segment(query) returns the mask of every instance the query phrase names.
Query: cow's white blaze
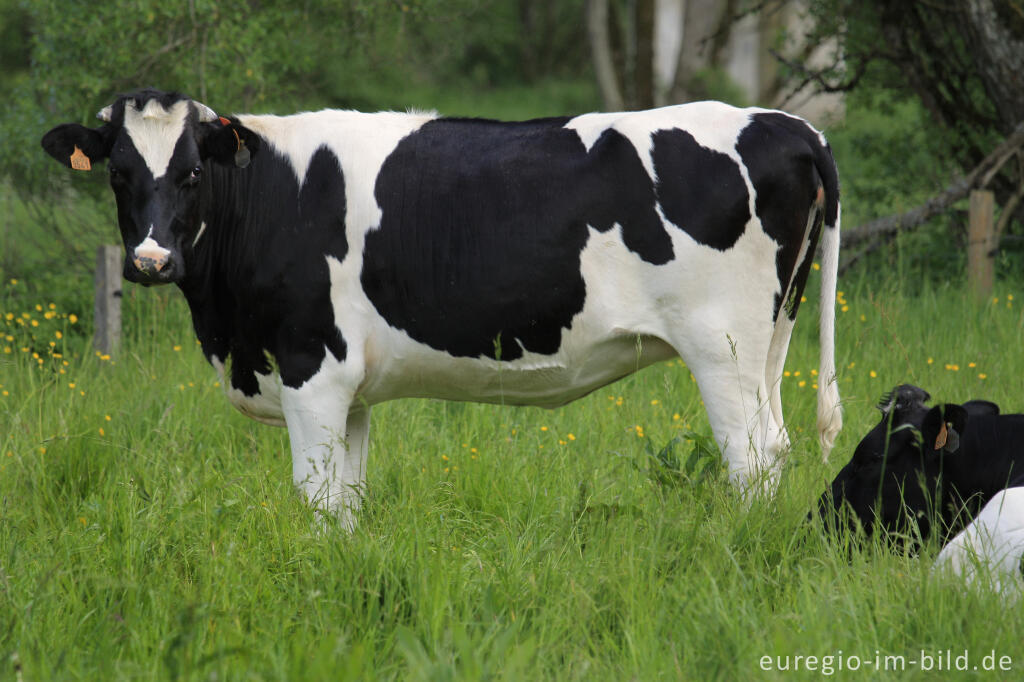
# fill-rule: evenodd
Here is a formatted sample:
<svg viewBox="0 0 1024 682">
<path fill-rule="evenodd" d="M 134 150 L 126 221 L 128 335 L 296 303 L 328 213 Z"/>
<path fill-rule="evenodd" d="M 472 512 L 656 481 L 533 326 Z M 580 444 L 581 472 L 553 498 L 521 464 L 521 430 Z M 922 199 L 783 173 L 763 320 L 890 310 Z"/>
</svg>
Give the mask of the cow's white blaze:
<svg viewBox="0 0 1024 682">
<path fill-rule="evenodd" d="M 149 100 L 142 110 L 138 109 L 133 100 L 129 100 L 124 106 L 124 127 L 137 151 L 143 159 L 155 179 L 163 177 L 166 173 L 176 145 L 184 129 L 190 109 L 188 100 L 180 100 L 167 109 L 162 106 L 155 100 Z"/>
</svg>

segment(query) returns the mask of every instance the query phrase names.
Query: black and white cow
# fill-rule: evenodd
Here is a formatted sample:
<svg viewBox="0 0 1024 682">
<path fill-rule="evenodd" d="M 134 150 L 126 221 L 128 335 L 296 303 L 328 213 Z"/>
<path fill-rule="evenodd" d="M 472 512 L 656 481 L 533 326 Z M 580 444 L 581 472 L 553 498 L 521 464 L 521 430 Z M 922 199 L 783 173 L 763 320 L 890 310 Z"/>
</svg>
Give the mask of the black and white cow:
<svg viewBox="0 0 1024 682">
<path fill-rule="evenodd" d="M 832 155 L 822 136 L 801 119 L 779 112 L 707 102 L 629 113 L 607 113 L 517 122 L 444 118 L 422 113 L 363 113 L 331 110 L 287 116 L 247 115 L 219 118 L 210 108 L 178 94 L 144 90 L 121 97 L 100 112 L 101 127 L 62 124 L 43 136 L 44 149 L 65 165 L 82 169 L 106 157 L 126 254 L 124 276 L 140 284 L 177 283 L 187 299 L 205 356 L 225 375 L 228 397 L 243 414 L 290 430 L 294 480 L 312 501 L 350 517 L 365 470 L 371 405 L 403 396 L 555 407 L 648 365 L 680 354 L 696 378 L 718 443 L 736 482 L 766 470 L 770 484 L 788 439 L 783 426 L 780 380 L 794 321 L 820 233 L 824 232 L 818 430 L 826 453 L 841 426 L 833 356 L 834 303 L 839 234 L 838 179 Z"/>
<path fill-rule="evenodd" d="M 997 404 L 982 400 L 926 407 L 930 395 L 920 387 L 904 384 L 883 397 L 878 406 L 883 415 L 878 425 L 861 440 L 848 464 L 843 467 L 819 501 L 819 511 L 828 526 L 834 529 L 843 525 L 843 506 L 849 506 L 851 524 L 859 523 L 869 536 L 878 526 L 887 533 L 903 534 L 911 530 L 911 521 L 915 519 L 922 539 L 928 538 L 935 523 L 944 541 L 978 514 L 979 509 L 1024 471 L 1024 414 L 1001 414 Z"/>
</svg>

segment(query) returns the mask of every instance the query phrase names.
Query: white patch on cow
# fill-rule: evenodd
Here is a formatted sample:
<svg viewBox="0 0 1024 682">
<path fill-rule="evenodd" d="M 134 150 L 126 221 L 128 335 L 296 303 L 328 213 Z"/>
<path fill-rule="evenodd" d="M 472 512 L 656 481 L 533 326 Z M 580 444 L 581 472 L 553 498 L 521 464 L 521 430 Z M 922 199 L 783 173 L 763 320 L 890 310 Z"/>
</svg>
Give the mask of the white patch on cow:
<svg viewBox="0 0 1024 682">
<path fill-rule="evenodd" d="M 149 100 L 140 111 L 134 100 L 127 100 L 124 109 L 124 128 L 155 179 L 159 179 L 165 175 L 177 143 L 184 129 L 186 119 L 190 111 L 189 100 L 178 100 L 167 110 L 155 100 Z"/>
<path fill-rule="evenodd" d="M 135 247 L 134 252 L 135 258 L 144 257 L 156 260 L 166 259 L 171 254 L 170 250 L 163 247 L 155 240 L 152 237 L 153 227 L 151 226 L 146 238 Z"/>
<path fill-rule="evenodd" d="M 645 168 L 651 177 L 657 179 L 651 158 L 652 134 L 660 130 L 681 129 L 692 135 L 698 144 L 733 158 L 745 174 L 745 170 L 735 146 L 739 134 L 749 121 L 751 114 L 767 110 L 759 109 L 741 109 L 719 102 L 708 101 L 683 104 L 636 112 L 583 114 L 568 121 L 565 127 L 575 130 L 588 151 L 608 128 L 614 129 L 631 141 L 636 149 Z"/>
<path fill-rule="evenodd" d="M 231 385 L 230 377 L 226 375 L 225 361 L 216 356 L 211 356 L 210 360 L 217 372 L 226 395 L 233 406 L 248 417 L 266 424 L 277 426 L 286 426 L 281 404 L 281 389 L 282 385 L 279 377 L 276 373 L 268 374 L 255 373 L 259 392 L 252 396 L 247 396 L 241 391 Z"/>
<path fill-rule="evenodd" d="M 736 149 L 736 143 L 742 130 L 750 121 L 752 114 L 768 111 L 756 108 L 740 109 L 720 102 L 709 101 L 684 104 L 637 112 L 584 114 L 569 121 L 565 127 L 575 130 L 589 152 L 606 129 L 612 128 L 630 140 L 651 180 L 657 183 L 657 176 L 652 159 L 653 133 L 662 130 L 682 129 L 691 135 L 697 143 L 706 148 L 728 156 L 735 162 L 748 189 L 749 212 L 752 216 L 756 215 L 755 207 L 756 195 L 746 167 Z"/>
<path fill-rule="evenodd" d="M 338 110 L 327 110 L 318 112 L 307 112 L 291 116 L 239 116 L 241 124 L 262 136 L 275 151 L 291 163 L 300 187 L 304 182 L 310 161 L 317 150 L 324 146 L 336 155 L 341 165 L 345 183 L 347 235 L 351 249 L 355 240 L 361 247 L 363 231 L 380 225 L 381 212 L 376 203 L 374 191 L 377 175 L 386 158 L 403 138 L 437 116 L 433 113 L 413 114 L 382 112 L 375 114 Z M 309 131 L 321 131 L 313 136 Z"/>
<path fill-rule="evenodd" d="M 207 227 L 207 223 L 204 221 L 202 221 L 199 229 L 194 239 L 193 238 L 192 246 L 195 247 L 198 242 L 200 238 L 204 233 Z"/>
<path fill-rule="evenodd" d="M 933 571 L 947 571 L 962 577 L 966 584 L 974 586 L 987 586 L 1009 597 L 1019 598 L 1024 590 L 1020 568 L 1024 550 L 1024 487 L 1014 487 L 999 492 L 989 501 L 974 520 L 959 534 L 944 547 L 936 559 Z"/>
</svg>

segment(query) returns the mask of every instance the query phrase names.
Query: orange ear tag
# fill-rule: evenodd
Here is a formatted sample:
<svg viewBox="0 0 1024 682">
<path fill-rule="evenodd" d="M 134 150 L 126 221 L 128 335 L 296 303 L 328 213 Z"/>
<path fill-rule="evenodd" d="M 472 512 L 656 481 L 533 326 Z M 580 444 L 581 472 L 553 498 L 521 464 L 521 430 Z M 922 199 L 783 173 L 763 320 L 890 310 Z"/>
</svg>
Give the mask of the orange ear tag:
<svg viewBox="0 0 1024 682">
<path fill-rule="evenodd" d="M 91 163 L 89 157 L 75 144 L 74 150 L 70 157 L 70 165 L 72 169 L 87 171 L 91 170 Z"/>
<path fill-rule="evenodd" d="M 934 448 L 935 450 L 939 450 L 945 446 L 947 442 L 948 434 L 947 430 L 946 423 L 943 423 L 939 432 L 937 435 Z"/>
</svg>

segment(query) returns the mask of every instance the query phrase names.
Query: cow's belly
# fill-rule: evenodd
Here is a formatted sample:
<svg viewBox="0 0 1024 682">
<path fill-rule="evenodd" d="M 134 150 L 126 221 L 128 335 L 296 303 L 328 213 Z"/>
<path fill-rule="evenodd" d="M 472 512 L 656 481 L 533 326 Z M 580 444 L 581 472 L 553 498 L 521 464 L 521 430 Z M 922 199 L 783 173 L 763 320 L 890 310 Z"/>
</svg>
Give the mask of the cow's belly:
<svg viewBox="0 0 1024 682">
<path fill-rule="evenodd" d="M 247 395 L 231 385 L 230 379 L 226 374 L 225 363 L 215 356 L 210 359 L 218 374 L 226 395 L 231 404 L 243 414 L 257 421 L 276 426 L 286 426 L 282 409 L 280 396 L 281 384 L 280 378 L 276 373 L 264 374 L 256 373 L 258 391 L 252 395 Z"/>
<path fill-rule="evenodd" d="M 458 358 L 413 343 L 404 348 L 393 348 L 390 357 L 367 355 L 367 377 L 359 392 L 361 398 L 372 404 L 396 398 L 416 397 L 513 405 L 525 405 L 551 408 L 563 405 L 651 364 L 677 356 L 674 349 L 661 339 L 622 333 L 580 346 L 567 345 L 561 352 L 548 356 L 527 353 L 522 359 L 502 362 L 487 358 Z"/>
</svg>

